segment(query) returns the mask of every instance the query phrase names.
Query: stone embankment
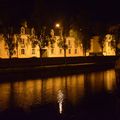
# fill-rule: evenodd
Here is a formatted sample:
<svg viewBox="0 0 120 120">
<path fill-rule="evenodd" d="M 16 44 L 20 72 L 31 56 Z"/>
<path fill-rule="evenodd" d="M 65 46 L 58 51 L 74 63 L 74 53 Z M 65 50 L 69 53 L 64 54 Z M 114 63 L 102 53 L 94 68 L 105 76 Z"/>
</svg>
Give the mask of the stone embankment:
<svg viewBox="0 0 120 120">
<path fill-rule="evenodd" d="M 106 56 L 108 57 L 102 56 L 91 56 L 89 57 L 78 57 L 60 58 L 41 58 L 43 59 L 38 58 L 20 59 L 0 59 L 0 74 L 5 75 L 7 72 L 7 75 L 11 75 L 11 74 L 15 75 L 16 74 L 29 75 L 34 75 L 39 74 L 39 76 L 47 76 L 53 74 L 57 75 L 58 74 L 69 74 L 82 72 L 94 70 L 96 71 L 97 70 L 107 68 L 113 68 L 115 64 L 117 57 L 113 56 Z"/>
</svg>

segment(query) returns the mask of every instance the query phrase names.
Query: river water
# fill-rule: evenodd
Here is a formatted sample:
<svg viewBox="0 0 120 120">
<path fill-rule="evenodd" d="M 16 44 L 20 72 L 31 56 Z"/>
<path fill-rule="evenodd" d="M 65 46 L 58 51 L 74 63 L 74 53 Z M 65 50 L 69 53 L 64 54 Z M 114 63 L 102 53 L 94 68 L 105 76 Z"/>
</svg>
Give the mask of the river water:
<svg viewBox="0 0 120 120">
<path fill-rule="evenodd" d="M 116 76 L 115 71 L 114 69 L 110 69 L 108 70 L 99 71 L 93 72 L 85 73 L 55 77 L 46 78 L 28 79 L 20 81 L 15 80 L 16 81 L 8 82 L 1 82 L 0 85 L 0 120 L 6 120 L 4 119 L 15 120 L 69 120 L 119 120 L 120 118 L 120 98 L 119 85 L 117 81 L 116 83 Z"/>
</svg>

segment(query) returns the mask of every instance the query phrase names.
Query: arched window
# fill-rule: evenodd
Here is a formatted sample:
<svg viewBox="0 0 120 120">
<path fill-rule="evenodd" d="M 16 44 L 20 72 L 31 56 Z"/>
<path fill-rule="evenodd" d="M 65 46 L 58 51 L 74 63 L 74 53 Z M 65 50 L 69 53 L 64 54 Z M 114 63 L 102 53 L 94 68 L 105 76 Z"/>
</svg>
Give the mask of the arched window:
<svg viewBox="0 0 120 120">
<path fill-rule="evenodd" d="M 25 53 L 25 49 L 21 49 L 21 54 L 24 55 Z"/>
<path fill-rule="evenodd" d="M 25 34 L 25 28 L 23 27 L 21 27 L 21 34 Z"/>
<path fill-rule="evenodd" d="M 34 35 L 35 35 L 35 29 L 33 27 L 31 30 L 31 34 Z"/>
</svg>

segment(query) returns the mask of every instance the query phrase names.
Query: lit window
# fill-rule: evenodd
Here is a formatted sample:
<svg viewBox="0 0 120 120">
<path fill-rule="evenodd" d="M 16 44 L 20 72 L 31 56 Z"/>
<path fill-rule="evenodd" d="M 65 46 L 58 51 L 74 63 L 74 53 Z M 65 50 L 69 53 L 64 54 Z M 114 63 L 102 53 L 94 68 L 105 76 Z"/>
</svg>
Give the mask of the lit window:
<svg viewBox="0 0 120 120">
<path fill-rule="evenodd" d="M 16 55 L 16 51 L 14 51 L 14 55 Z"/>
<path fill-rule="evenodd" d="M 51 54 L 55 53 L 54 52 L 54 49 L 51 49 Z"/>
<path fill-rule="evenodd" d="M 21 39 L 21 44 L 24 44 L 24 39 Z"/>
<path fill-rule="evenodd" d="M 7 47 L 7 43 L 5 41 L 5 47 Z"/>
<path fill-rule="evenodd" d="M 68 53 L 71 54 L 71 49 L 68 49 Z"/>
<path fill-rule="evenodd" d="M 35 49 L 32 49 L 32 54 L 35 54 Z"/>
<path fill-rule="evenodd" d="M 52 42 L 51 47 L 52 48 L 56 47 L 55 46 Z"/>
<path fill-rule="evenodd" d="M 62 49 L 60 49 L 60 54 L 62 54 Z"/>
<path fill-rule="evenodd" d="M 78 43 L 76 41 L 75 43 L 75 48 L 79 47 L 78 46 Z"/>
<path fill-rule="evenodd" d="M 9 52 L 6 48 L 7 51 L 6 52 L 7 55 L 9 55 Z"/>
<path fill-rule="evenodd" d="M 70 45 L 71 44 L 69 39 L 68 41 L 68 45 Z"/>
<path fill-rule="evenodd" d="M 21 49 L 21 54 L 25 54 L 25 49 Z"/>
<path fill-rule="evenodd" d="M 25 34 L 25 28 L 23 27 L 21 27 L 21 34 Z"/>
<path fill-rule="evenodd" d="M 35 48 L 35 44 L 32 44 L 32 48 Z"/>
<path fill-rule="evenodd" d="M 111 46 L 111 42 L 108 42 L 108 46 L 110 47 Z"/>
<path fill-rule="evenodd" d="M 77 49 L 75 49 L 75 54 L 77 54 Z"/>
<path fill-rule="evenodd" d="M 31 34 L 34 35 L 35 35 L 35 31 L 33 27 L 31 30 Z"/>
</svg>

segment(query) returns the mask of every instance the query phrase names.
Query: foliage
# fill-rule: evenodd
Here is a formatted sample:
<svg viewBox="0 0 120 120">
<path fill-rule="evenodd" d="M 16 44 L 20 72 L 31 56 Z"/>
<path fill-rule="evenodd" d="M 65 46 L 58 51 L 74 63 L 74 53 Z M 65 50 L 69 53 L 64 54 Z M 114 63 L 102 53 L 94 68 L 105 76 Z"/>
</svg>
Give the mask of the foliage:
<svg viewBox="0 0 120 120">
<path fill-rule="evenodd" d="M 112 40 L 111 42 L 111 46 L 114 50 L 116 46 L 115 41 L 116 40 Z"/>
<path fill-rule="evenodd" d="M 120 51 L 117 45 L 120 44 L 120 24 L 115 24 L 117 25 L 113 25 L 108 28 L 108 31 L 111 35 L 112 33 L 113 38 L 114 37 L 112 46 L 114 46 L 112 47 L 116 49 L 116 55 L 120 55 L 120 52 L 118 51 Z"/>
<path fill-rule="evenodd" d="M 68 49 L 68 45 L 63 41 L 65 40 L 59 40 L 58 45 L 60 48 L 64 49 Z"/>
<path fill-rule="evenodd" d="M 50 42 L 50 37 L 45 34 L 46 33 L 41 30 L 41 32 L 39 36 L 38 37 L 32 36 L 30 36 L 30 41 L 31 41 L 33 46 L 34 46 L 38 45 L 40 48 L 44 48 L 44 47 L 48 46 L 49 40 Z"/>
<path fill-rule="evenodd" d="M 82 33 L 81 33 L 83 37 L 82 38 L 82 42 L 81 40 L 83 47 L 83 51 L 86 56 L 86 52 L 89 48 L 90 50 L 90 44 L 91 34 L 90 34 L 85 31 Z"/>
<path fill-rule="evenodd" d="M 10 34 L 6 34 L 4 35 L 5 37 L 5 42 L 7 45 L 9 54 L 9 58 L 11 58 L 15 52 L 15 47 L 16 45 L 14 41 L 12 33 L 10 36 Z"/>
<path fill-rule="evenodd" d="M 51 46 L 52 48 L 55 42 L 55 38 L 51 38 L 50 37 L 49 42 Z"/>
<path fill-rule="evenodd" d="M 51 36 L 46 35 L 46 28 L 45 27 L 41 29 L 40 36 L 39 34 L 36 38 L 35 36 L 37 35 L 31 36 L 30 37 L 30 41 L 32 42 L 32 46 L 35 47 L 38 45 L 39 46 L 40 54 L 40 58 L 41 58 L 44 52 L 42 51 L 44 51 L 43 48 L 47 47 L 49 45 L 49 41 L 51 44 L 55 42 L 49 37 Z"/>
<path fill-rule="evenodd" d="M 105 39 L 105 35 L 103 34 L 99 36 L 99 43 L 103 51 Z"/>
<path fill-rule="evenodd" d="M 73 34 L 74 32 L 73 36 L 75 39 L 75 43 L 79 45 L 80 47 L 81 45 L 82 44 L 84 55 L 86 52 L 90 47 L 90 37 L 91 37 L 89 33 L 86 29 L 82 30 L 84 29 L 80 29 L 78 30 L 74 29 L 73 32 L 74 30 Z"/>
</svg>

